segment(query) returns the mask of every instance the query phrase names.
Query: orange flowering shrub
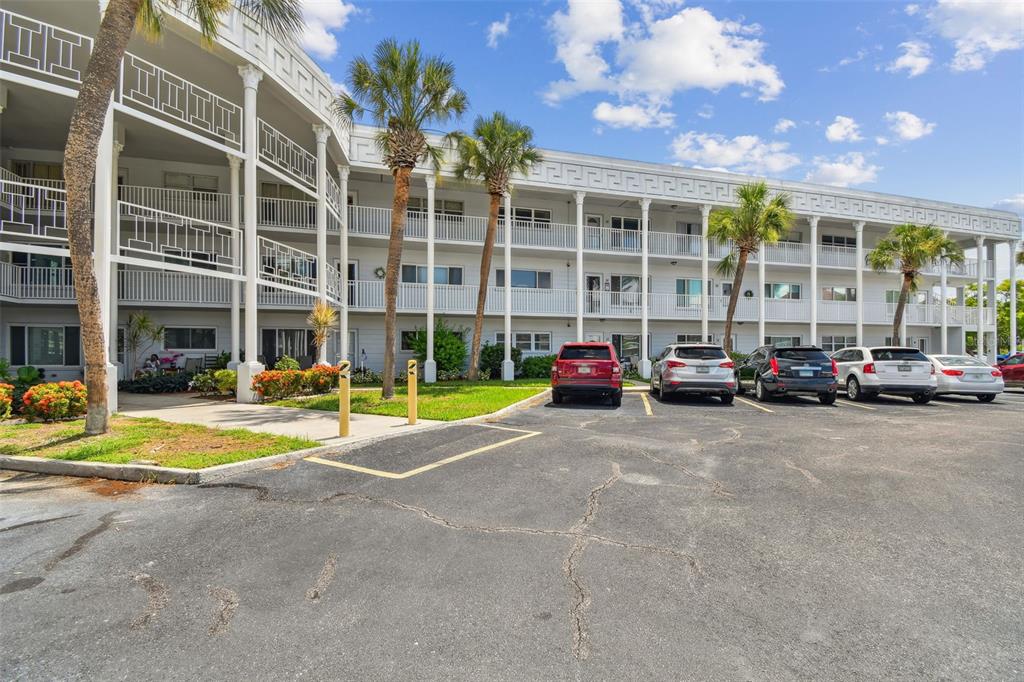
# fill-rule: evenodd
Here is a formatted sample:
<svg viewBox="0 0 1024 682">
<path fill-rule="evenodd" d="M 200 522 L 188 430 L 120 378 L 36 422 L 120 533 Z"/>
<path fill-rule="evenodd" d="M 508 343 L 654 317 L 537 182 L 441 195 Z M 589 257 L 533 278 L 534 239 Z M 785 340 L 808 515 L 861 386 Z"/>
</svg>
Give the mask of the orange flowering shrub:
<svg viewBox="0 0 1024 682">
<path fill-rule="evenodd" d="M 10 384 L 0 383 L 0 419 L 5 419 L 11 416 L 13 396 L 14 386 Z"/>
<path fill-rule="evenodd" d="M 338 386 L 339 378 L 339 368 L 331 365 L 317 365 L 304 372 L 304 390 L 311 394 L 320 394 L 327 393 Z"/>
<path fill-rule="evenodd" d="M 81 381 L 63 382 L 38 384 L 28 389 L 22 397 L 22 414 L 28 421 L 52 421 L 72 417 L 77 417 L 85 414 L 87 405 L 87 389 Z"/>
<path fill-rule="evenodd" d="M 300 370 L 266 370 L 256 375 L 252 380 L 252 389 L 257 392 L 260 397 L 267 400 L 275 400 L 293 396 L 302 392 L 304 372 Z"/>
</svg>

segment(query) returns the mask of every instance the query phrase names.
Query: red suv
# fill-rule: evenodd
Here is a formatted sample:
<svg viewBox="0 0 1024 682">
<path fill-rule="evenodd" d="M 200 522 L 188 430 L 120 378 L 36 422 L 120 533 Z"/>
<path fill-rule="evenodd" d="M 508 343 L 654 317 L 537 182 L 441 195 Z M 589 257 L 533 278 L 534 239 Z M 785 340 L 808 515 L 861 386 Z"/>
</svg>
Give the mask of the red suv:
<svg viewBox="0 0 1024 682">
<path fill-rule="evenodd" d="M 592 342 L 578 342 L 562 344 L 551 371 L 552 402 L 560 405 L 567 396 L 597 396 L 610 399 L 612 406 L 620 407 L 622 396 L 622 371 L 614 348 L 610 343 Z"/>
<path fill-rule="evenodd" d="M 1013 387 L 1024 388 L 1024 353 L 1017 353 L 1006 358 L 998 364 L 998 369 L 1002 372 L 1004 383 L 1006 387 Z"/>
</svg>

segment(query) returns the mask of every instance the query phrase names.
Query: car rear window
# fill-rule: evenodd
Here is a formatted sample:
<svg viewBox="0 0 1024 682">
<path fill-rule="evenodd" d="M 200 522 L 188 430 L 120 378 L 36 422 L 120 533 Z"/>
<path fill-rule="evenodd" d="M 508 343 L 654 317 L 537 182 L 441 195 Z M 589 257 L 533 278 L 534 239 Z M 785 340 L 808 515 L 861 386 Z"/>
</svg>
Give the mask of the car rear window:
<svg viewBox="0 0 1024 682">
<path fill-rule="evenodd" d="M 988 363 L 982 361 L 970 356 L 936 356 L 940 363 L 947 366 L 989 367 Z"/>
<path fill-rule="evenodd" d="M 564 360 L 611 360 L 611 353 L 608 347 L 594 346 L 564 346 L 560 352 L 559 359 Z"/>
<path fill-rule="evenodd" d="M 723 359 L 727 357 L 723 349 L 715 347 L 681 347 L 675 349 L 674 357 L 682 359 L 700 360 Z"/>
<path fill-rule="evenodd" d="M 872 356 L 875 361 L 914 361 L 929 362 L 928 358 L 920 351 L 915 349 L 901 348 L 876 348 L 871 350 Z"/>
<path fill-rule="evenodd" d="M 830 360 L 829 356 L 822 350 L 816 349 L 793 349 L 779 349 L 776 353 L 777 358 L 784 360 L 824 362 L 827 364 Z"/>
</svg>

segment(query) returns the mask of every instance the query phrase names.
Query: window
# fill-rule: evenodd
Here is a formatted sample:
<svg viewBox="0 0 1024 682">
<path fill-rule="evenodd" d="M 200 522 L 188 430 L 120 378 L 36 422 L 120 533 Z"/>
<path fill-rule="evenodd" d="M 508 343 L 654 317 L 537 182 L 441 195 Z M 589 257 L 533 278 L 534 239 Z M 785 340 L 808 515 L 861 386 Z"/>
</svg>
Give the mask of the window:
<svg viewBox="0 0 1024 682">
<path fill-rule="evenodd" d="M 851 336 L 825 335 L 821 337 L 821 347 L 827 352 L 834 352 L 843 348 L 856 345 L 856 336 Z"/>
<path fill-rule="evenodd" d="M 464 202 L 460 201 L 445 199 L 435 199 L 434 205 L 435 215 L 461 216 L 464 215 Z M 418 213 L 427 214 L 427 199 L 422 197 L 409 197 L 407 211 L 414 213 Z"/>
<path fill-rule="evenodd" d="M 788 347 L 801 345 L 801 336 L 766 336 L 766 344 L 778 347 Z"/>
<path fill-rule="evenodd" d="M 702 339 L 700 334 L 676 334 L 676 343 L 701 343 L 705 341 Z"/>
<path fill-rule="evenodd" d="M 418 331 L 414 330 L 404 330 L 400 332 L 400 350 L 403 352 L 414 352 L 414 344 Z"/>
<path fill-rule="evenodd" d="M 463 282 L 463 270 L 461 266 L 435 266 L 434 279 L 434 284 L 444 284 L 461 285 Z M 401 269 L 401 281 L 404 283 L 427 283 L 427 269 L 425 265 L 402 264 Z"/>
<path fill-rule="evenodd" d="M 516 288 L 529 288 L 552 289 L 552 284 L 551 279 L 553 274 L 549 271 L 528 270 L 512 269 L 511 287 Z M 503 268 L 496 269 L 496 286 L 501 287 L 505 286 L 505 272 Z"/>
<path fill-rule="evenodd" d="M 81 366 L 80 339 L 80 330 L 78 326 L 36 326 L 12 325 L 9 329 L 9 347 L 11 364 L 15 366 L 30 365 L 38 367 L 57 366 Z"/>
<path fill-rule="evenodd" d="M 825 352 L 819 350 L 809 349 L 800 349 L 784 350 L 780 349 L 776 354 L 777 359 L 796 361 L 817 362 L 828 362 L 829 359 Z"/>
<path fill-rule="evenodd" d="M 632 293 L 639 292 L 641 287 L 640 277 L 633 275 L 612 275 L 610 279 L 611 291 L 619 293 Z"/>
<path fill-rule="evenodd" d="M 633 230 L 638 231 L 640 228 L 640 219 L 638 218 L 616 216 L 611 218 L 611 227 L 615 229 Z"/>
<path fill-rule="evenodd" d="M 909 292 L 907 303 L 910 304 L 928 304 L 928 296 L 927 292 L 921 291 Z M 887 290 L 885 293 L 885 302 L 888 304 L 895 305 L 899 303 L 900 290 Z"/>
<path fill-rule="evenodd" d="M 603 216 L 598 214 L 585 214 L 585 225 L 588 227 L 603 227 Z"/>
<path fill-rule="evenodd" d="M 831 246 L 856 248 L 856 237 L 833 235 L 822 235 L 821 242 L 823 246 Z"/>
<path fill-rule="evenodd" d="M 11 171 L 22 178 L 42 180 L 63 180 L 63 168 L 61 163 L 52 163 L 36 161 L 16 160 L 12 160 L 11 165 Z"/>
<path fill-rule="evenodd" d="M 514 346 L 524 352 L 541 352 L 546 353 L 551 351 L 551 334 L 548 332 L 518 332 L 513 332 Z M 495 335 L 495 341 L 497 345 L 504 345 L 504 332 L 497 332 Z"/>
<path fill-rule="evenodd" d="M 675 282 L 675 292 L 677 296 L 676 303 L 677 307 L 695 306 L 700 305 L 702 289 L 700 279 L 677 278 Z M 708 285 L 709 292 L 712 288 L 712 284 L 709 280 Z"/>
<path fill-rule="evenodd" d="M 216 329 L 204 327 L 193 328 L 189 327 L 166 327 L 164 333 L 164 348 L 171 350 L 216 350 Z"/>
<path fill-rule="evenodd" d="M 728 357 L 723 349 L 713 346 L 696 346 L 698 347 L 676 348 L 674 352 L 675 357 L 681 359 L 699 360 L 724 359 Z"/>
<path fill-rule="evenodd" d="M 165 188 L 188 190 L 198 193 L 217 193 L 219 184 L 219 178 L 214 175 L 206 175 L 170 172 L 164 172 L 164 184 Z"/>
<path fill-rule="evenodd" d="M 261 333 L 262 348 L 265 364 L 271 369 L 278 359 L 286 355 L 299 361 L 301 366 L 311 366 L 314 352 L 312 331 L 307 329 L 264 328 Z"/>
<path fill-rule="evenodd" d="M 856 288 L 852 287 L 822 287 L 822 300 L 829 301 L 847 301 L 849 302 L 856 301 Z"/>
<path fill-rule="evenodd" d="M 260 197 L 268 198 L 292 200 L 300 200 L 309 201 L 310 197 L 299 189 L 289 184 L 266 182 L 262 182 L 260 188 Z"/>
<path fill-rule="evenodd" d="M 802 232 L 796 231 L 791 231 L 780 237 L 779 241 L 789 243 L 802 243 Z"/>
<path fill-rule="evenodd" d="M 512 211 L 514 222 L 518 225 L 527 224 L 534 227 L 542 227 L 547 228 L 552 221 L 552 212 L 548 209 L 541 209 L 521 207 L 513 207 Z M 504 219 L 504 206 L 499 206 L 499 217 Z"/>
<path fill-rule="evenodd" d="M 795 300 L 801 298 L 801 285 L 797 284 L 781 283 L 765 283 L 765 297 L 768 299 L 776 299 Z"/>
<path fill-rule="evenodd" d="M 611 336 L 611 342 L 621 360 L 636 363 L 640 361 L 641 347 L 641 336 L 638 334 L 627 334 L 613 333 Z"/>
<path fill-rule="evenodd" d="M 564 360 L 611 360 L 611 354 L 607 346 L 588 346 L 564 345 L 559 355 L 559 359 Z"/>
<path fill-rule="evenodd" d="M 875 348 L 871 349 L 871 353 L 875 361 L 909 361 L 930 362 L 926 356 L 919 350 L 911 348 L 897 347 L 891 348 Z"/>
</svg>

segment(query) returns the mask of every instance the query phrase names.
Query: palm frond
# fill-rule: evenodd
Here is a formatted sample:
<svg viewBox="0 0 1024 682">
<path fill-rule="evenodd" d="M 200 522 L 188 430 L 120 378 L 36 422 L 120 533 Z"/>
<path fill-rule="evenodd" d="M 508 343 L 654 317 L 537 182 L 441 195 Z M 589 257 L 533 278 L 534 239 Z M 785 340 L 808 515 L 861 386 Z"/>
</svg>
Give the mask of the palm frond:
<svg viewBox="0 0 1024 682">
<path fill-rule="evenodd" d="M 499 111 L 487 116 L 479 116 L 474 123 L 472 135 L 460 134 L 455 148 L 457 155 L 454 170 L 456 177 L 465 180 L 478 180 L 484 183 L 490 194 L 501 194 L 508 190 L 510 181 L 514 175 L 527 175 L 531 167 L 542 159 L 541 154 L 533 144 L 533 130 L 527 126 L 510 119 Z"/>
<path fill-rule="evenodd" d="M 153 0 L 141 0 L 136 18 L 135 30 L 148 41 L 155 42 L 161 37 L 163 29 L 163 20 L 162 13 L 155 5 Z"/>
<path fill-rule="evenodd" d="M 237 8 L 254 18 L 260 26 L 278 38 L 287 39 L 293 39 L 303 27 L 304 21 L 301 6 L 301 0 L 233 0 Z M 216 13 L 221 14 L 231 5 L 232 0 L 191 0 L 196 3 L 222 3 L 226 6 Z"/>
<path fill-rule="evenodd" d="M 734 249 L 728 252 L 719 262 L 715 267 L 716 272 L 725 276 L 731 276 L 735 273 L 738 263 L 738 252 Z"/>
</svg>

